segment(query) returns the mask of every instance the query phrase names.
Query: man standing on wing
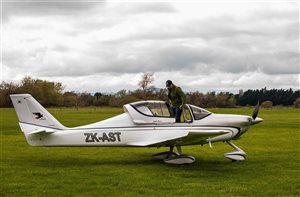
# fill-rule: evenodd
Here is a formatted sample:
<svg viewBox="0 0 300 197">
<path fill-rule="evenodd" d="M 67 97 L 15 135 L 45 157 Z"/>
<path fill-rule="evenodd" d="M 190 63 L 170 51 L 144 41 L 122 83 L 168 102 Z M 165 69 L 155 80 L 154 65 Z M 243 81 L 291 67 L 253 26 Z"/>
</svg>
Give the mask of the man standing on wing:
<svg viewBox="0 0 300 197">
<path fill-rule="evenodd" d="M 172 83 L 171 79 L 166 81 L 166 86 L 168 89 L 168 97 L 172 108 L 173 116 L 175 117 L 176 121 L 176 122 L 180 122 L 180 117 L 182 112 L 182 108 L 183 106 L 186 102 L 186 97 L 181 88 Z"/>
</svg>

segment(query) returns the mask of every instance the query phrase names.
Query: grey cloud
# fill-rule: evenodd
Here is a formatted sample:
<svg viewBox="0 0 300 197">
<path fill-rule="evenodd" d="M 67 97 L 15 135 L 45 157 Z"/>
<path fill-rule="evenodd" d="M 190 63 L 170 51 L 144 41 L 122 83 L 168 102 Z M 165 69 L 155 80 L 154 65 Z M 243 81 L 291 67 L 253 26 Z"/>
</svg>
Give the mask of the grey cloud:
<svg viewBox="0 0 300 197">
<path fill-rule="evenodd" d="M 189 21 L 185 23 L 176 26 L 168 24 L 160 24 L 160 26 L 152 30 L 147 29 L 147 31 L 141 31 L 134 34 L 129 37 L 124 38 L 119 41 L 131 41 L 132 39 L 149 40 L 160 40 L 171 39 L 198 38 L 208 41 L 215 39 L 222 38 L 234 38 L 238 36 L 262 36 L 265 34 L 261 30 L 256 28 L 252 25 L 253 26 L 249 26 L 243 25 L 244 21 L 235 19 L 231 16 L 226 15 L 218 17 L 201 19 Z"/>
<path fill-rule="evenodd" d="M 235 16 L 227 14 L 216 17 L 210 17 L 199 19 L 195 19 L 176 26 L 168 24 L 160 24 L 159 27 L 152 30 L 147 29 L 145 32 L 140 31 L 130 36 L 123 39 L 124 42 L 132 39 L 151 40 L 177 39 L 188 38 L 200 38 L 209 41 L 216 39 L 235 39 L 239 37 L 266 38 L 282 37 L 288 39 L 299 39 L 299 11 L 295 5 L 295 8 L 290 10 L 279 10 L 269 9 L 265 10 L 263 9 L 249 13 L 245 16 L 238 18 Z"/>
<path fill-rule="evenodd" d="M 171 4 L 163 2 L 157 3 L 121 3 L 119 6 L 118 13 L 123 14 L 136 14 L 155 13 L 171 13 L 176 12 L 176 10 Z"/>
<path fill-rule="evenodd" d="M 249 15 L 252 19 L 257 20 L 265 19 L 265 20 L 278 22 L 278 18 L 280 20 L 289 20 L 292 18 L 293 18 L 299 14 L 299 8 L 298 10 L 299 3 L 297 2 L 287 2 L 287 4 L 289 8 L 287 9 L 273 9 L 273 8 L 269 6 L 273 4 L 261 4 L 265 6 L 263 6 L 259 9 L 251 12 Z"/>
<path fill-rule="evenodd" d="M 187 47 L 176 44 L 167 46 L 157 46 L 153 49 L 152 45 L 147 48 L 142 48 L 131 46 L 126 46 L 120 45 L 116 46 L 104 45 L 96 45 L 88 51 L 78 51 L 76 56 L 69 56 L 67 48 L 59 45 L 55 48 L 59 50 L 63 55 L 61 60 L 65 64 L 62 66 L 56 66 L 50 61 L 49 65 L 45 65 L 40 67 L 37 72 L 44 76 L 77 76 L 90 75 L 103 72 L 116 73 L 134 73 L 150 71 L 158 72 L 161 71 L 180 71 L 189 75 L 208 74 L 218 70 L 227 73 L 239 73 L 257 71 L 261 71 L 270 74 L 292 74 L 299 73 L 298 64 L 299 58 L 297 52 L 279 51 L 274 53 L 261 51 L 253 52 L 246 49 L 242 51 L 231 47 L 229 50 L 226 46 L 212 46 L 200 48 Z M 48 70 L 48 66 L 52 65 L 55 69 Z"/>
<path fill-rule="evenodd" d="M 85 12 L 90 10 L 96 7 L 101 7 L 104 5 L 104 1 L 102 2 L 95 2 L 73 1 L 69 0 L 65 1 L 41 1 L 37 0 L 35 1 L 10 1 L 12 2 L 7 1 L 3 2 L 3 17 L 5 21 L 9 19 L 9 17 L 14 16 L 35 16 L 56 15 L 54 16 L 61 15 L 75 15 L 80 13 L 81 12 Z"/>
<path fill-rule="evenodd" d="M 77 16 L 82 13 L 86 16 L 98 14 L 100 13 L 104 16 L 114 19 L 120 20 L 125 17 L 132 15 L 138 14 L 155 13 L 153 14 L 165 13 L 169 13 L 176 12 L 176 10 L 171 4 L 162 2 L 160 3 L 126 3 L 126 2 L 117 4 L 114 6 L 107 6 L 106 1 L 98 1 L 68 0 L 62 1 L 35 0 L 31 1 L 7 1 L 3 2 L 3 14 L 4 22 L 12 16 Z M 83 25 L 89 24 L 87 26 L 91 28 L 98 27 L 99 29 L 99 23 L 91 22 L 85 19 Z M 101 25 L 111 26 L 107 24 L 113 21 L 107 18 L 106 17 L 106 21 L 102 21 Z M 82 18 L 78 18 L 79 21 Z"/>
<path fill-rule="evenodd" d="M 240 54 L 233 56 L 227 61 L 222 63 L 220 61 L 219 66 L 217 66 L 218 70 L 229 73 L 239 73 L 255 71 L 260 71 L 270 75 L 283 74 L 292 74 L 299 73 L 299 69 L 297 63 L 294 58 L 288 59 L 280 59 L 279 61 L 278 56 L 277 58 L 278 53 L 268 53 L 260 52 L 262 53 L 254 54 L 250 54 L 246 55 Z"/>
<path fill-rule="evenodd" d="M 71 51 L 72 49 L 68 46 L 60 44 L 57 45 L 52 48 L 52 50 L 57 51 L 62 53 Z"/>
<path fill-rule="evenodd" d="M 38 48 L 32 51 L 31 55 L 21 50 L 13 51 L 9 54 L 4 52 L 3 60 L 5 64 L 15 68 L 33 65 L 39 65 L 33 72 L 41 76 L 83 76 L 96 75 L 100 73 L 138 73 L 147 71 L 160 72 L 170 72 L 175 71 L 183 73 L 187 76 L 205 75 L 216 72 L 240 74 L 258 71 L 272 75 L 291 74 L 299 73 L 299 62 L 298 43 L 295 39 L 299 41 L 299 27 L 297 11 L 281 11 L 278 16 L 274 10 L 261 10 L 256 13 L 252 13 L 246 17 L 239 18 L 235 16 L 225 15 L 218 17 L 203 18 L 176 25 L 160 23 L 153 29 L 139 30 L 124 37 L 120 31 L 120 38 L 109 42 L 92 41 L 84 51 L 79 48 L 74 48 L 66 44 L 58 44 L 49 49 Z M 134 6 L 130 4 L 122 4 L 114 11 L 103 9 L 103 13 L 92 13 L 93 18 L 76 18 L 76 13 L 93 9 L 93 4 L 88 4 L 84 9 L 76 4 L 68 8 L 67 3 L 60 8 L 56 6 L 49 7 L 44 5 L 33 7 L 25 6 L 24 14 L 31 12 L 38 15 L 43 15 L 42 10 L 47 14 L 64 14 L 68 12 L 73 16 L 71 22 L 74 28 L 67 31 L 74 36 L 83 35 L 87 32 L 99 31 L 117 26 L 124 21 L 129 20 L 126 16 L 132 15 L 131 21 L 140 14 L 147 13 L 172 13 L 176 11 L 168 4 L 161 8 L 157 4 Z M 15 6 L 16 12 L 22 13 L 21 7 Z M 59 56 L 58 60 L 52 57 L 53 52 Z"/>
<path fill-rule="evenodd" d="M 93 12 L 89 12 L 89 17 L 93 20 L 88 20 L 85 18 L 79 18 L 73 22 L 73 27 L 79 27 L 72 31 L 65 32 L 66 34 L 74 36 L 96 30 L 97 31 L 112 28 L 123 23 L 125 21 L 135 20 L 134 19 L 137 15 L 146 14 L 154 14 L 175 13 L 176 10 L 171 4 L 162 2 L 160 3 L 129 3 L 123 2 L 125 3 L 121 3 L 111 6 L 106 6 L 101 9 L 95 8 Z M 101 15 L 98 14 L 101 13 Z"/>
</svg>

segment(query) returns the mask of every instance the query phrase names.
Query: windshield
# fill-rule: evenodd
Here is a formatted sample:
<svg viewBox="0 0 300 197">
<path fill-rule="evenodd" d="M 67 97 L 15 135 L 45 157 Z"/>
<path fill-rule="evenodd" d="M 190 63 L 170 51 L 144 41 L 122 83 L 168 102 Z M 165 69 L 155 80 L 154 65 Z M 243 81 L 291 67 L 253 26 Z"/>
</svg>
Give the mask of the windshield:
<svg viewBox="0 0 300 197">
<path fill-rule="evenodd" d="M 212 113 L 208 111 L 198 107 L 191 105 L 190 106 L 190 107 L 194 116 L 195 121 L 196 120 L 199 120 L 211 114 Z"/>
<path fill-rule="evenodd" d="M 138 111 L 143 114 L 148 116 L 161 117 L 171 117 L 171 115 L 169 109 L 169 108 L 166 103 L 162 102 L 144 102 L 140 103 L 132 104 L 133 107 Z"/>
</svg>

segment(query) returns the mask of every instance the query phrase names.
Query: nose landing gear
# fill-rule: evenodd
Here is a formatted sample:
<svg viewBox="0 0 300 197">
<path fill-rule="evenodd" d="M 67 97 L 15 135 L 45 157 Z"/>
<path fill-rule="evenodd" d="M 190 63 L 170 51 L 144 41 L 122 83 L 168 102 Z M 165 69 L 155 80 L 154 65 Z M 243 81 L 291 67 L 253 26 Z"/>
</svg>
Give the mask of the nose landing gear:
<svg viewBox="0 0 300 197">
<path fill-rule="evenodd" d="M 229 145 L 235 149 L 235 151 L 224 154 L 224 157 L 228 159 L 229 159 L 234 162 L 237 161 L 242 161 L 246 159 L 246 153 L 241 149 L 235 145 L 230 141 L 226 141 Z"/>
</svg>

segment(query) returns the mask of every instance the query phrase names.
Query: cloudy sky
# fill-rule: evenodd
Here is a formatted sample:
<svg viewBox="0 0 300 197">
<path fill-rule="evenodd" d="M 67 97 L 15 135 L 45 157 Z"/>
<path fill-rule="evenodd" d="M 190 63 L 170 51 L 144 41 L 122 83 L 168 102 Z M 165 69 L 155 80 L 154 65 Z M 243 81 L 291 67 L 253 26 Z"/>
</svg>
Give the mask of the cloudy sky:
<svg viewBox="0 0 300 197">
<path fill-rule="evenodd" d="M 96 92 L 115 92 L 121 89 L 138 89 L 137 85 L 143 72 L 155 72 L 154 86 L 163 88 L 166 80 L 170 79 L 186 91 L 198 90 L 203 92 L 212 91 L 227 91 L 236 92 L 240 89 L 257 88 L 299 88 L 300 69 L 299 64 L 299 2 L 257 1 L 253 2 L 245 1 L 211 1 L 202 1 L 198 2 L 190 1 L 147 1 L 143 3 L 124 1 L 50 1 L 40 0 L 22 1 L 2 0 L 1 5 L 1 80 L 18 82 L 25 76 L 61 82 L 66 86 L 65 90 Z"/>
</svg>

